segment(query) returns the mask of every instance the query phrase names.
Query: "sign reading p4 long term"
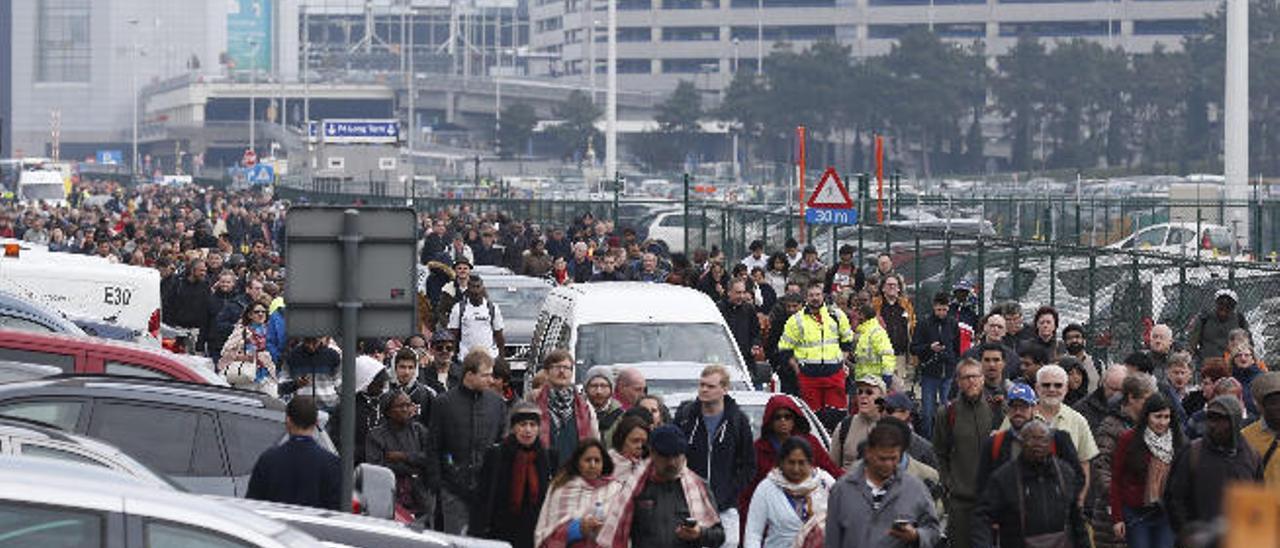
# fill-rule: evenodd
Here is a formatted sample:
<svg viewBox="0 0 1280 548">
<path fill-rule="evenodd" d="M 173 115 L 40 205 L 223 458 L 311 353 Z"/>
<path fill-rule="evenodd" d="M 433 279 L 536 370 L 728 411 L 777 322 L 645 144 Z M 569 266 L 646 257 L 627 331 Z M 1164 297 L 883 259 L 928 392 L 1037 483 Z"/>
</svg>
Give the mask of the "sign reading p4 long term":
<svg viewBox="0 0 1280 548">
<path fill-rule="evenodd" d="M 325 143 L 396 143 L 399 138 L 399 121 L 394 119 L 331 119 L 322 121 L 321 133 Z"/>
</svg>

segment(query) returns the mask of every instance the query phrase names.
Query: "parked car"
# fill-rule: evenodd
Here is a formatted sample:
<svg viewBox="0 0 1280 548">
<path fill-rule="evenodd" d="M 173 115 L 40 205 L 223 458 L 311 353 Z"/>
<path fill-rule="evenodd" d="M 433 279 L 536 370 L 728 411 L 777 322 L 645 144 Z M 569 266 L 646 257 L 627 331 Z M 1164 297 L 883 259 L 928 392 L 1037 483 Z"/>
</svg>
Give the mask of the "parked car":
<svg viewBox="0 0 1280 548">
<path fill-rule="evenodd" d="M 205 358 L 175 354 L 156 347 L 127 342 L 106 340 L 83 335 L 71 335 L 0 329 L 0 360 L 54 366 L 67 373 L 116 375 L 179 380 L 199 384 L 227 385 L 225 379 L 214 372 L 211 363 Z"/>
<path fill-rule="evenodd" d="M 62 374 L 62 370 L 52 366 L 0 360 L 0 383 L 5 383 L 32 380 L 54 376 Z"/>
<path fill-rule="evenodd" d="M 673 210 L 661 211 L 644 218 L 640 223 L 644 223 L 640 230 L 646 240 L 660 240 L 664 242 L 671 253 L 685 252 L 684 245 L 685 230 L 689 230 L 689 240 L 691 244 L 702 241 L 702 232 L 705 228 L 708 242 L 720 242 L 723 238 L 723 229 L 717 215 L 703 215 L 702 208 L 690 212 L 687 220 L 683 210 Z"/>
<path fill-rule="evenodd" d="M 140 483 L 168 489 L 181 489 L 178 485 L 112 445 L 88 437 L 66 432 L 47 424 L 32 420 L 10 417 L 0 417 L 0 455 L 51 459 L 100 467 L 128 474 L 137 478 Z"/>
<path fill-rule="evenodd" d="M 1189 222 L 1172 222 L 1152 225 L 1141 229 L 1130 236 L 1108 246 L 1107 248 L 1145 251 L 1190 256 L 1200 255 L 1206 258 L 1229 255 L 1232 253 L 1233 237 L 1231 230 L 1224 225 Z"/>
<path fill-rule="evenodd" d="M 236 498 L 213 497 L 218 501 L 286 524 L 313 536 L 329 545 L 344 546 L 361 546 L 387 548 L 411 548 L 426 547 L 449 548 L 498 548 L 509 547 L 509 543 L 450 535 L 430 530 L 416 529 L 394 521 L 323 509 Z"/>
<path fill-rule="evenodd" d="M 0 291 L 0 328 L 41 333 L 61 333 L 75 335 L 85 335 L 84 331 L 72 321 L 60 313 L 43 305 L 35 303 L 8 292 Z"/>
<path fill-rule="evenodd" d="M 509 275 L 485 277 L 485 283 L 489 298 L 500 308 L 503 320 L 505 344 L 504 354 L 513 372 L 513 384 L 520 386 L 527 366 L 529 350 L 537 318 L 537 314 L 543 302 L 554 286 L 550 280 L 526 276 Z"/>
<path fill-rule="evenodd" d="M 749 419 L 755 440 L 760 437 L 763 418 L 767 403 L 773 396 L 782 396 L 790 398 L 800 409 L 808 422 L 810 433 L 816 437 L 823 445 L 823 449 L 829 450 L 831 442 L 830 435 L 817 416 L 800 398 L 786 394 L 760 391 L 744 391 L 733 389 L 728 394 Z M 678 392 L 663 395 L 664 404 L 674 411 L 684 402 L 695 400 L 697 396 L 696 392 Z"/>
<path fill-rule="evenodd" d="M 0 385 L 0 415 L 40 421 L 65 431 L 85 435 L 108 442 L 195 493 L 244 496 L 252 468 L 261 453 L 284 439 L 284 402 L 257 392 L 153 379 L 117 378 L 102 376 L 65 376 Z M 337 453 L 322 427 L 316 435 L 321 446 Z"/>
<path fill-rule="evenodd" d="M 102 468 L 39 458 L 7 457 L 0 460 L 0 541 L 7 546 L 135 548 L 170 546 L 206 547 L 310 548 L 321 545 L 318 540 L 285 524 L 222 502 L 174 490 L 166 490 L 138 484 L 132 476 Z"/>
</svg>

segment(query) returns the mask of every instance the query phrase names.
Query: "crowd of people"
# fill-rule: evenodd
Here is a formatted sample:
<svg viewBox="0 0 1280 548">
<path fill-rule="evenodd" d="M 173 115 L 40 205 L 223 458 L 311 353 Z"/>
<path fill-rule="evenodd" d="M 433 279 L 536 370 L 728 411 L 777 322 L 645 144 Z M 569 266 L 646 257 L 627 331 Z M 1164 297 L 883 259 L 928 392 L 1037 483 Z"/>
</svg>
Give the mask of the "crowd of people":
<svg viewBox="0 0 1280 548">
<path fill-rule="evenodd" d="M 194 350 L 207 353 L 230 384 L 289 399 L 289 444 L 306 444 L 319 410 L 330 414 L 330 436 L 339 437 L 336 415 L 355 412 L 357 461 L 387 466 L 397 476 L 396 503 L 422 526 L 529 546 L 832 546 L 1072 547 L 1206 545 L 1217 538 L 1227 485 L 1246 481 L 1280 489 L 1280 462 L 1274 459 L 1280 427 L 1280 372 L 1267 372 L 1233 291 L 1221 289 L 1179 342 L 1168 325 L 1154 325 L 1144 336 L 1144 348 L 1110 364 L 1089 354 L 1084 325 L 1064 325 L 1052 306 L 1029 310 L 1009 301 L 979 315 L 978 290 L 966 279 L 939 295 L 912 296 L 891 255 L 882 253 L 864 268 L 853 245 L 842 245 L 831 265 L 792 239 L 771 255 L 765 242 L 751 242 L 744 259 L 729 263 L 723 250 L 696 250 L 686 256 L 587 213 L 569 226 L 545 227 L 498 213 L 475 214 L 467 206 L 421 214 L 418 329 L 414 333 L 360 340 L 354 410 L 339 406 L 340 350 L 327 338 L 289 339 L 284 321 L 283 221 L 286 205 L 262 195 L 186 187 L 113 188 L 88 184 L 70 209 L 7 207 L 0 219 L 0 235 L 161 270 L 164 322 L 190 332 Z M 645 377 L 634 368 L 592 367 L 583 386 L 574 385 L 576 361 L 568 351 L 550 352 L 525 394 L 505 359 L 502 310 L 488 298 L 476 266 L 500 266 L 559 285 L 633 281 L 693 286 L 718 304 L 759 388 L 778 381 L 757 433 L 729 391 L 729 370 L 710 364 L 689 384 L 698 397 L 673 409 L 645 391 Z M 298 467 L 331 477 L 332 462 L 306 447 L 268 451 L 254 469 L 250 496 L 338 509 L 329 487 L 298 480 Z"/>
</svg>

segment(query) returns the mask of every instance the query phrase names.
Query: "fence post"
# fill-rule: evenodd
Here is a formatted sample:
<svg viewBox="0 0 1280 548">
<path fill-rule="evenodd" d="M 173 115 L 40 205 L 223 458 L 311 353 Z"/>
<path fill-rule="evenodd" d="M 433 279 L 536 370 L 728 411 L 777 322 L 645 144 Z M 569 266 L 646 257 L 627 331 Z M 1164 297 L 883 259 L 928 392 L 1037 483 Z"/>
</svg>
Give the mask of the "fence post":
<svg viewBox="0 0 1280 548">
<path fill-rule="evenodd" d="M 953 257 L 952 246 L 952 235 L 950 231 L 944 233 L 944 290 L 949 290 L 954 285 L 952 262 Z M 919 252 L 918 235 L 917 237 L 917 255 Z"/>
<path fill-rule="evenodd" d="M 684 217 L 683 244 L 683 250 L 687 257 L 691 257 L 691 251 L 689 248 L 689 236 L 690 202 L 689 195 L 690 177 L 688 173 L 683 173 L 683 213 Z"/>
<path fill-rule="evenodd" d="M 985 241 L 980 232 L 977 241 L 977 291 L 989 291 L 985 284 Z M 979 295 L 977 299 L 978 307 L 978 315 L 980 319 L 985 313 L 984 299 Z M 976 330 L 980 326 L 971 326 Z"/>
<path fill-rule="evenodd" d="M 1012 284 L 1011 291 L 1011 297 L 1015 300 L 1019 298 L 1020 280 L 1021 246 L 1021 239 L 1017 237 L 1014 241 L 1013 258 L 1011 265 L 1011 280 Z"/>
<path fill-rule="evenodd" d="M 722 252 L 726 254 L 727 258 L 729 253 L 728 249 L 731 237 L 731 230 L 729 223 L 728 206 L 724 205 L 721 205 L 721 214 L 722 222 L 719 246 Z"/>
<path fill-rule="evenodd" d="M 1050 296 L 1050 306 L 1056 307 L 1057 261 L 1057 245 L 1055 241 L 1050 240 L 1049 244 L 1050 260 L 1050 276 L 1049 280 Z"/>
<path fill-rule="evenodd" d="M 921 275 L 920 260 L 921 249 L 919 232 L 914 232 L 914 268 L 913 272 L 914 284 L 915 287 L 914 292 L 917 302 L 920 302 L 921 295 L 920 294 Z"/>
<path fill-rule="evenodd" d="M 1177 320 L 1179 325 L 1176 326 L 1179 334 L 1184 336 L 1187 334 L 1183 331 L 1186 325 L 1185 311 L 1186 294 L 1186 260 L 1179 260 L 1179 286 L 1178 297 Z"/>
<path fill-rule="evenodd" d="M 705 199 L 701 203 L 702 216 L 701 229 L 701 246 L 704 250 L 708 248 L 707 242 L 708 238 L 707 233 L 707 203 Z"/>
<path fill-rule="evenodd" d="M 1136 348 L 1141 348 L 1142 319 L 1144 308 L 1141 304 L 1132 306 L 1132 318 L 1133 336 L 1129 342 Z M 1134 291 L 1136 295 L 1141 295 L 1141 281 L 1139 271 L 1139 255 L 1134 253 L 1131 257 L 1131 291 Z M 1115 319 L 1113 313 L 1113 333 L 1115 330 L 1114 324 Z M 1113 298 L 1113 310 L 1114 308 L 1114 296 Z"/>
<path fill-rule="evenodd" d="M 1095 273 L 1096 269 L 1096 246 L 1089 246 L 1089 260 L 1088 279 L 1089 295 L 1096 295 L 1097 293 Z M 1089 321 L 1087 344 L 1092 352 L 1095 348 L 1094 341 L 1094 334 L 1096 333 L 1095 306 L 1095 300 L 1090 297 L 1088 315 Z"/>
<path fill-rule="evenodd" d="M 769 239 L 769 216 L 768 212 L 761 212 L 761 225 L 762 223 L 761 239 L 767 246 Z"/>
</svg>

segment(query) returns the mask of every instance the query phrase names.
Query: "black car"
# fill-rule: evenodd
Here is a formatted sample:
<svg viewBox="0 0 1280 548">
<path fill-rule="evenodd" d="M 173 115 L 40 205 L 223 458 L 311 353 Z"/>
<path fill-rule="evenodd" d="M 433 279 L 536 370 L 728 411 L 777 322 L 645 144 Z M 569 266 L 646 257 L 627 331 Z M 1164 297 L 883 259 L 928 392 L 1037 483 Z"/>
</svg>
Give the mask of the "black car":
<svg viewBox="0 0 1280 548">
<path fill-rule="evenodd" d="M 252 468 L 261 453 L 284 439 L 284 403 L 270 396 L 242 390 L 153 379 L 71 375 L 0 385 L 0 415 L 39 421 L 72 432 L 106 441 L 195 493 L 240 496 L 245 493 Z M 333 445 L 320 428 L 320 444 L 332 450 Z"/>
</svg>

